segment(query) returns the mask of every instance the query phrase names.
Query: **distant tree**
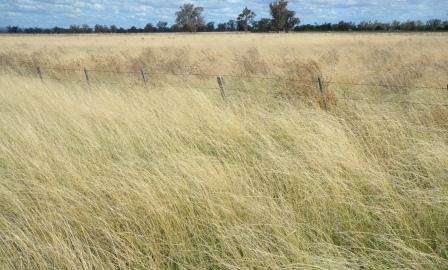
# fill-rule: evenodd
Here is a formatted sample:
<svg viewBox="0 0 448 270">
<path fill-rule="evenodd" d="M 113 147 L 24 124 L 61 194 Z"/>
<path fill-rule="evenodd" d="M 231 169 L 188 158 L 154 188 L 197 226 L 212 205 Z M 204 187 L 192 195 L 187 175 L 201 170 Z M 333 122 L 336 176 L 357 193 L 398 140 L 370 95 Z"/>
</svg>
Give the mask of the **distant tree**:
<svg viewBox="0 0 448 270">
<path fill-rule="evenodd" d="M 182 31 L 182 27 L 181 26 L 177 24 L 173 24 L 170 28 L 170 31 L 173 32 L 178 32 Z"/>
<path fill-rule="evenodd" d="M 229 20 L 227 23 L 227 31 L 236 31 L 237 29 L 237 24 L 235 20 Z"/>
<path fill-rule="evenodd" d="M 421 21 L 417 21 L 409 20 L 402 24 L 402 30 L 407 31 L 420 31 L 424 29 L 424 26 L 422 22 Z"/>
<path fill-rule="evenodd" d="M 23 29 L 23 32 L 30 34 L 36 34 L 44 32 L 42 31 L 44 30 L 38 27 L 29 27 L 31 28 L 27 28 Z"/>
<path fill-rule="evenodd" d="M 160 32 L 168 32 L 169 30 L 168 23 L 164 21 L 159 21 L 157 24 L 157 30 Z"/>
<path fill-rule="evenodd" d="M 224 31 L 228 31 L 227 27 L 227 23 L 219 23 L 217 27 L 217 31 L 224 32 Z"/>
<path fill-rule="evenodd" d="M 378 25 L 378 23 L 377 21 L 373 22 L 369 21 L 363 21 L 357 25 L 357 30 L 362 31 L 375 31 Z M 378 28 L 380 28 L 379 26 Z"/>
<path fill-rule="evenodd" d="M 332 30 L 341 31 L 352 31 L 355 27 L 356 29 L 355 25 L 351 22 L 340 21 L 339 23 L 333 26 L 332 24 Z"/>
<path fill-rule="evenodd" d="M 184 5 L 180 7 L 180 11 L 176 12 L 176 24 L 180 26 L 182 30 L 191 32 L 195 32 L 198 31 L 198 28 L 204 25 L 204 19 L 202 15 L 203 9 L 202 7 L 196 7 L 192 4 L 184 4 Z"/>
<path fill-rule="evenodd" d="M 58 27 L 53 27 L 50 32 L 52 33 L 59 34 L 66 32 L 66 30 L 62 28 Z"/>
<path fill-rule="evenodd" d="M 146 24 L 146 25 L 143 30 L 148 33 L 149 32 L 156 32 L 157 30 L 156 26 L 155 28 L 151 23 L 150 23 Z"/>
<path fill-rule="evenodd" d="M 426 26 L 427 30 L 435 31 L 443 29 L 442 28 L 442 21 L 439 19 L 431 19 L 426 22 Z"/>
<path fill-rule="evenodd" d="M 117 29 L 117 33 L 127 33 L 128 31 L 128 30 L 122 27 L 120 27 Z"/>
<path fill-rule="evenodd" d="M 80 26 L 78 25 L 70 25 L 68 32 L 71 33 L 80 33 Z"/>
<path fill-rule="evenodd" d="M 300 23 L 300 19 L 299 18 L 295 16 L 295 12 L 293 11 L 288 11 L 287 14 L 287 18 L 284 31 L 288 32 L 293 29 L 294 29 L 294 27 Z"/>
<path fill-rule="evenodd" d="M 330 31 L 332 30 L 332 26 L 331 23 L 324 23 L 320 25 L 316 25 L 316 29 L 319 31 Z"/>
<path fill-rule="evenodd" d="M 138 33 L 139 31 L 139 29 L 137 27 L 134 26 L 130 27 L 127 31 L 127 32 L 132 33 Z"/>
<path fill-rule="evenodd" d="M 297 26 L 294 28 L 294 31 L 316 31 L 316 25 L 308 24 L 305 25 Z"/>
<path fill-rule="evenodd" d="M 393 31 L 399 31 L 400 29 L 400 27 L 401 23 L 399 21 L 395 20 L 390 24 L 390 29 Z"/>
<path fill-rule="evenodd" d="M 209 32 L 213 32 L 215 29 L 215 24 L 214 22 L 210 22 L 208 23 L 207 23 L 206 27 L 206 31 Z"/>
<path fill-rule="evenodd" d="M 442 25 L 442 27 L 443 25 L 442 30 L 447 31 L 448 31 L 448 20 L 447 20 L 443 22 Z"/>
<path fill-rule="evenodd" d="M 272 20 L 268 18 L 263 18 L 256 22 L 256 27 L 258 31 L 263 32 L 268 32 L 272 30 Z"/>
<path fill-rule="evenodd" d="M 390 24 L 386 23 L 382 23 L 382 22 L 376 20 L 373 24 L 373 27 L 374 31 L 386 31 L 390 29 Z"/>
<path fill-rule="evenodd" d="M 10 33 L 20 33 L 22 31 L 20 27 L 16 26 L 7 26 L 7 32 Z"/>
<path fill-rule="evenodd" d="M 385 23 L 378 21 L 363 21 L 356 25 L 352 22 L 340 21 L 337 23 L 328 23 L 299 25 L 299 19 L 295 17 L 295 13 L 287 9 L 287 1 L 283 0 L 279 0 L 274 3 L 270 3 L 272 19 L 268 18 L 263 18 L 258 21 L 253 21 L 254 14 L 246 7 L 238 17 L 236 22 L 234 19 L 224 23 L 220 23 L 215 27 L 214 21 L 205 24 L 201 15 L 202 9 L 189 4 L 182 6 L 180 11 L 175 14 L 179 17 L 187 18 L 189 20 L 178 20 L 185 25 L 176 23 L 169 27 L 167 22 L 159 21 L 155 27 L 149 23 L 143 29 L 133 26 L 128 29 L 114 25 L 108 26 L 96 24 L 93 29 L 86 24 L 80 25 L 71 25 L 67 28 L 56 27 L 50 28 L 29 27 L 25 28 L 21 28 L 18 26 L 9 26 L 4 28 L 0 28 L 0 32 L 37 34 L 38 33 L 58 34 L 63 33 L 91 33 L 94 31 L 98 33 L 124 33 L 157 32 L 206 31 L 225 31 L 250 30 L 261 32 L 278 31 L 290 31 L 292 28 L 295 31 L 448 31 L 448 20 L 432 19 L 425 22 L 420 21 L 409 20 L 405 22 L 395 21 L 389 23 Z M 196 28 L 191 30 L 191 24 Z M 246 21 L 249 27 L 245 28 Z"/>
<path fill-rule="evenodd" d="M 92 33 L 93 29 L 86 24 L 84 24 L 80 27 L 80 31 L 83 33 Z"/>
<path fill-rule="evenodd" d="M 295 17 L 295 13 L 294 11 L 288 10 L 287 5 L 288 7 L 288 1 L 284 0 L 277 0 L 277 1 L 270 4 L 270 12 L 273 19 L 272 21 L 273 23 L 273 27 L 277 32 L 284 31 L 288 32 L 289 31 L 294 28 L 294 26 L 298 24 L 300 22 L 299 18 Z"/>
<path fill-rule="evenodd" d="M 102 30 L 102 26 L 98 24 L 97 23 L 94 27 L 94 31 L 95 33 L 99 33 L 104 32 Z"/>
<path fill-rule="evenodd" d="M 425 25 L 421 20 L 417 20 L 415 23 L 416 27 L 416 30 L 419 31 L 424 31 L 425 29 Z"/>
<path fill-rule="evenodd" d="M 103 25 L 100 25 L 98 24 L 94 26 L 94 29 L 95 33 L 105 33 L 109 32 L 109 28 L 107 26 Z"/>
<path fill-rule="evenodd" d="M 113 33 L 117 33 L 118 31 L 118 29 L 116 25 L 111 25 L 110 28 L 110 32 Z"/>
<path fill-rule="evenodd" d="M 255 13 L 246 7 L 242 10 L 242 11 L 238 16 L 237 18 L 238 30 L 242 30 L 246 32 L 253 26 L 255 15 L 256 17 Z"/>
</svg>

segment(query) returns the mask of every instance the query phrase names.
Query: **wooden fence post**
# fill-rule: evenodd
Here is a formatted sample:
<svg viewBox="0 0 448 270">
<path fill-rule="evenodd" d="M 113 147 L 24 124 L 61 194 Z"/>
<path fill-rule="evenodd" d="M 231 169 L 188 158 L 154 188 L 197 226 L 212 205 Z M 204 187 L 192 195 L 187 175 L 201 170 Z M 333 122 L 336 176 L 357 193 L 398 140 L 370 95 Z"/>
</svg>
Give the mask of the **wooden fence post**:
<svg viewBox="0 0 448 270">
<path fill-rule="evenodd" d="M 321 97 L 324 107 L 325 111 L 328 111 L 326 96 L 325 95 L 322 81 L 319 75 L 317 79 L 319 89 L 320 91 Z"/>
<path fill-rule="evenodd" d="M 37 66 L 37 68 L 36 66 L 37 72 L 39 76 L 39 77 L 43 83 L 43 79 L 41 70 L 39 66 Z"/>
<path fill-rule="evenodd" d="M 221 95 L 224 101 L 226 101 L 225 89 L 225 85 L 224 78 L 223 76 L 218 76 L 217 79 L 220 90 Z"/>
<path fill-rule="evenodd" d="M 87 83 L 90 87 L 90 83 L 87 69 L 85 67 L 84 69 L 84 73 L 86 80 Z"/>
<path fill-rule="evenodd" d="M 145 87 L 147 87 L 147 79 L 144 72 L 143 68 L 142 67 L 140 70 L 143 81 Z"/>
</svg>

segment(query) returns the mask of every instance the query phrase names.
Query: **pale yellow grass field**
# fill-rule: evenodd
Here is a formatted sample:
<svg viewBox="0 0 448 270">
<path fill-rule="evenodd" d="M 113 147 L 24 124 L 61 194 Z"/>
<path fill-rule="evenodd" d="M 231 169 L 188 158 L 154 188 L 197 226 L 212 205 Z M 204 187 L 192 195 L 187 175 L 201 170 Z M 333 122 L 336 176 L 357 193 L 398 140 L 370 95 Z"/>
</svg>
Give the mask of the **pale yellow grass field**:
<svg viewBox="0 0 448 270">
<path fill-rule="evenodd" d="M 37 36 L 0 36 L 0 268 L 13 269 L 318 269 L 447 269 L 448 263 L 448 106 L 448 91 L 441 89 L 448 81 L 448 36 L 444 34 L 218 34 L 172 35 Z M 271 82 L 228 78 L 228 103 L 221 101 L 214 77 L 150 76 L 151 86 L 144 88 L 139 80 L 129 75 L 91 73 L 92 78 L 120 82 L 116 85 L 93 83 L 90 88 L 84 83 L 53 80 L 58 78 L 83 80 L 82 73 L 43 69 L 46 80 L 41 83 L 33 68 L 43 66 L 138 71 L 141 67 L 150 72 L 188 72 L 266 76 L 311 80 L 320 74 L 325 80 L 386 85 L 382 87 L 326 85 L 330 110 L 322 110 L 316 86 L 293 82 Z M 15 61 L 34 61 L 24 66 Z M 423 85 L 440 89 L 422 89 Z"/>
<path fill-rule="evenodd" d="M 94 68 L 111 68 L 127 71 L 143 65 L 150 71 L 194 71 L 210 73 L 262 73 L 282 75 L 293 72 L 287 63 L 315 61 L 327 78 L 347 80 L 354 82 L 387 79 L 381 76 L 399 75 L 404 72 L 407 77 L 397 79 L 423 80 L 434 85 L 446 85 L 448 49 L 448 37 L 447 33 L 431 34 L 315 34 L 304 34 L 198 34 L 194 35 L 178 34 L 128 35 L 102 35 L 14 36 L 8 35 L 0 36 L 0 61 L 31 59 L 39 63 L 55 65 Z"/>
</svg>

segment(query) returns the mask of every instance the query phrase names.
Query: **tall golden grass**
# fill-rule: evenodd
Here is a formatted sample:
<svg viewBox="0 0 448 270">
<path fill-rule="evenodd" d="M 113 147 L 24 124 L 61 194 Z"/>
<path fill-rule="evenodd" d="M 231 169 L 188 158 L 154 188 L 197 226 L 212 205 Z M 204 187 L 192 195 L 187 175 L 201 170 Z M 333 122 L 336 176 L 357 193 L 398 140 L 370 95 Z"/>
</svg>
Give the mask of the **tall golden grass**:
<svg viewBox="0 0 448 270">
<path fill-rule="evenodd" d="M 332 34 L 244 35 L 203 35 L 0 36 L 0 268 L 13 269 L 309 269 L 442 269 L 448 267 L 448 107 L 437 103 L 448 103 L 448 92 L 441 89 L 420 89 L 421 85 L 437 86 L 446 84 L 448 65 L 447 36 L 442 34 Z M 261 81 L 229 81 L 229 103 L 221 101 L 218 90 L 201 90 L 199 86 L 217 84 L 204 78 L 151 77 L 151 87 L 95 84 L 91 86 L 67 81 L 46 80 L 42 83 L 31 68 L 15 64 L 19 60 L 31 60 L 40 65 L 136 70 L 142 66 L 151 71 L 234 73 L 243 75 L 270 74 L 287 78 L 311 78 L 318 74 L 329 80 L 383 84 L 387 87 L 347 86 L 328 85 L 326 90 L 333 100 L 327 113 L 315 100 L 315 88 L 293 82 L 272 84 Z M 70 78 L 83 75 L 47 70 L 47 76 Z M 100 79 L 123 82 L 129 79 L 110 74 Z M 406 85 L 398 90 L 386 85 Z"/>
</svg>

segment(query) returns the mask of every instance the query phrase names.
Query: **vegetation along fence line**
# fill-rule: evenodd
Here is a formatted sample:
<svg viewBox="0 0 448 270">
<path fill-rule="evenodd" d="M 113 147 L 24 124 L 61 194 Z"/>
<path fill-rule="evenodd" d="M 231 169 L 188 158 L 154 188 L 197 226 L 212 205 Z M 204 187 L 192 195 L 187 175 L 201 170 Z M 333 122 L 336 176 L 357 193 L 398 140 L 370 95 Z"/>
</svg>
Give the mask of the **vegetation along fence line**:
<svg viewBox="0 0 448 270">
<path fill-rule="evenodd" d="M 144 87 L 148 87 L 150 79 L 150 75 L 181 76 L 190 76 L 213 77 L 217 78 L 218 87 L 222 98 L 225 102 L 227 99 L 226 94 L 226 90 L 237 90 L 225 87 L 225 77 L 248 79 L 254 79 L 282 81 L 289 81 L 305 83 L 309 83 L 313 85 L 304 85 L 311 87 L 315 84 L 319 91 L 324 109 L 328 111 L 328 107 L 325 92 L 324 84 L 360 86 L 362 86 L 396 88 L 405 88 L 410 86 L 403 85 L 399 85 L 363 83 L 356 83 L 337 81 L 327 81 L 323 82 L 321 76 L 317 76 L 315 81 L 311 80 L 287 78 L 272 76 L 250 75 L 226 74 L 189 73 L 161 72 L 147 72 L 142 68 L 138 71 L 121 71 L 115 70 L 93 69 L 81 68 L 83 69 L 45 66 L 40 66 L 31 61 L 8 61 L 8 63 L 23 64 L 28 64 L 20 66 L 26 68 L 35 67 L 36 72 L 41 81 L 44 82 L 44 79 L 73 82 L 84 82 L 81 80 L 74 80 L 46 77 L 41 70 L 49 70 L 70 71 L 83 72 L 86 83 L 91 86 L 91 80 L 88 72 L 110 73 L 119 74 L 135 74 L 140 76 Z M 402 104 L 406 103 L 409 104 L 429 105 L 442 106 L 448 106 L 448 103 L 429 103 L 405 101 L 385 101 L 383 102 Z M 422 89 L 445 90 L 448 92 L 448 83 L 446 87 L 424 86 L 414 86 L 412 87 Z M 94 81 L 103 84 L 119 85 L 124 83 L 121 82 L 101 81 Z M 342 99 L 351 100 L 355 100 L 374 101 L 370 99 L 343 97 Z M 194 88 L 206 90 L 215 90 L 218 88 L 204 87 L 196 87 Z"/>
</svg>

